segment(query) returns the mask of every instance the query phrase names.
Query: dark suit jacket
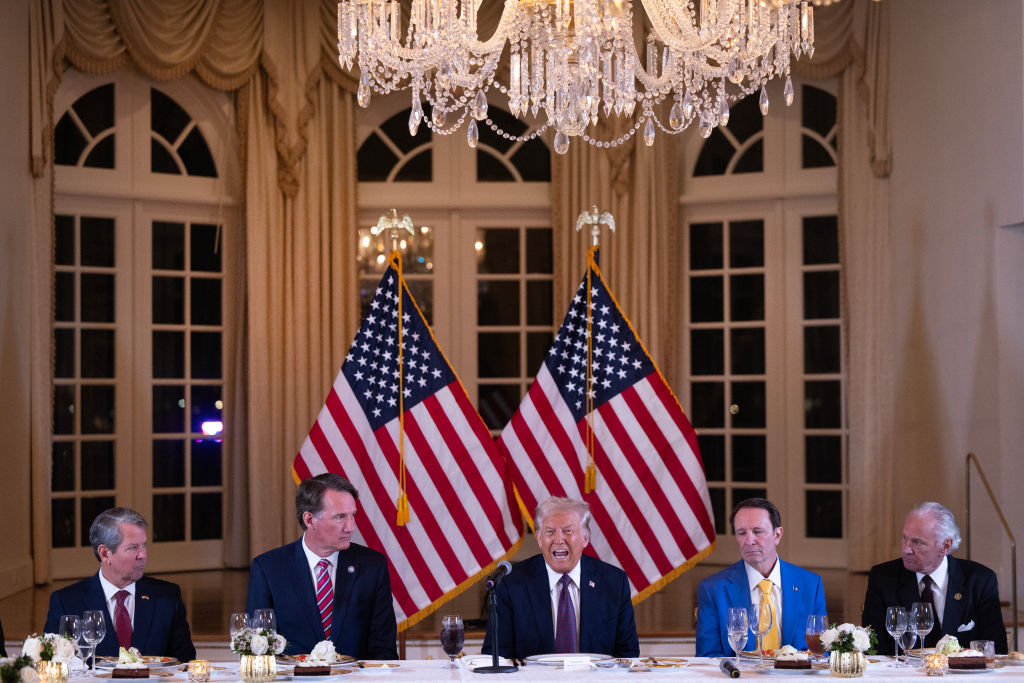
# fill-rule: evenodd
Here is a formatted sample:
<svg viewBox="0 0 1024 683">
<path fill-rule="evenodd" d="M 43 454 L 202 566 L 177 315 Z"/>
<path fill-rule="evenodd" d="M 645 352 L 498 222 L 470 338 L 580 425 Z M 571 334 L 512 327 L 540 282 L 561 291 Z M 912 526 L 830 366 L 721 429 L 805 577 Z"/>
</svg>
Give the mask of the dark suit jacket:
<svg viewBox="0 0 1024 683">
<path fill-rule="evenodd" d="M 384 555 L 353 542 L 348 549 L 340 551 L 336 571 L 331 639 L 338 653 L 361 659 L 398 659 L 396 645 L 397 631 L 387 561 Z M 275 609 L 278 630 L 288 641 L 286 652 L 290 654 L 309 653 L 324 636 L 309 565 L 300 540 L 265 553 L 253 559 L 245 611 L 250 613 L 259 608 Z"/>
<path fill-rule="evenodd" d="M 698 588 L 698 609 L 696 643 L 696 656 L 709 657 L 734 656 L 728 639 L 727 620 L 729 606 L 751 608 L 750 588 L 744 564 L 742 560 L 701 581 Z M 787 644 L 802 650 L 806 648 L 806 618 L 812 614 L 827 614 L 822 581 L 818 575 L 795 565 L 780 560 L 780 575 L 782 599 L 781 610 L 780 646 Z M 743 649 L 756 650 L 756 637 L 751 633 Z"/>
<path fill-rule="evenodd" d="M 999 602 L 996 573 L 979 563 L 948 556 L 948 575 L 945 603 L 941 627 L 942 633 L 956 636 L 962 646 L 968 647 L 971 640 L 992 640 L 995 644 L 995 651 L 1004 655 L 1007 651 L 1007 637 Z M 872 567 L 870 572 L 863 608 L 862 625 L 870 625 L 877 634 L 879 652 L 888 654 L 894 650 L 894 642 L 884 626 L 887 606 L 902 605 L 909 611 L 913 603 L 921 600 L 915 573 L 905 568 L 901 558 Z"/>
<path fill-rule="evenodd" d="M 144 576 L 135 585 L 135 611 L 133 624 L 132 645 L 145 655 L 170 656 L 185 662 L 195 658 L 196 652 L 192 640 L 180 589 L 176 584 Z M 106 634 L 96 650 L 96 656 L 117 656 L 119 647 L 115 630 L 99 578 L 97 574 L 51 593 L 44 632 L 57 633 L 61 616 L 67 614 L 81 615 L 85 610 L 100 610 L 105 614 Z"/>
<path fill-rule="evenodd" d="M 5 642 L 3 630 L 2 626 L 2 622 L 0 622 L 0 657 L 7 657 L 5 646 Z"/>
<path fill-rule="evenodd" d="M 497 602 L 498 655 L 511 658 L 524 658 L 531 655 L 552 653 L 554 649 L 554 632 L 550 589 L 543 555 L 537 555 L 515 565 L 495 590 L 493 597 Z M 639 657 L 639 646 L 628 580 L 625 571 L 587 555 L 582 555 L 579 587 L 580 609 L 579 648 L 581 652 L 606 654 L 618 657 Z M 492 653 L 493 636 L 489 628 L 481 651 Z"/>
</svg>

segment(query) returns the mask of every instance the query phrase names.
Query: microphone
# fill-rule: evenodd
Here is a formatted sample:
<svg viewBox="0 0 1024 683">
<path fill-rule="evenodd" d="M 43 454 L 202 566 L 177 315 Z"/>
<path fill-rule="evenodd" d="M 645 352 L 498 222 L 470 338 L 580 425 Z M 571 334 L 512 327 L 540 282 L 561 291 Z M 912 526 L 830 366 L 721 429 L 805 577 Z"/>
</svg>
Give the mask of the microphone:
<svg viewBox="0 0 1024 683">
<path fill-rule="evenodd" d="M 725 674 L 732 678 L 736 678 L 740 677 L 740 671 L 736 667 L 733 662 L 726 658 L 722 658 L 720 665 L 720 670 Z"/>
<path fill-rule="evenodd" d="M 485 589 L 489 591 L 493 590 L 500 582 L 502 578 L 511 572 L 512 568 L 510 562 L 503 560 L 498 563 L 496 568 L 487 578 L 485 582 Z"/>
</svg>

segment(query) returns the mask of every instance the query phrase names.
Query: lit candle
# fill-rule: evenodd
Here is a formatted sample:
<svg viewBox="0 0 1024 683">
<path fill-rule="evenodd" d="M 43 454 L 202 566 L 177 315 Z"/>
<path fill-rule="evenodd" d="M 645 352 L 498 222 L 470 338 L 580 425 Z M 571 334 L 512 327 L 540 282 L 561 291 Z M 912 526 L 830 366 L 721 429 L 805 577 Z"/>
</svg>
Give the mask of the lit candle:
<svg viewBox="0 0 1024 683">
<path fill-rule="evenodd" d="M 198 683 L 207 683 L 210 679 L 210 662 L 207 660 L 191 660 L 188 665 L 188 676 L 189 680 Z"/>
</svg>

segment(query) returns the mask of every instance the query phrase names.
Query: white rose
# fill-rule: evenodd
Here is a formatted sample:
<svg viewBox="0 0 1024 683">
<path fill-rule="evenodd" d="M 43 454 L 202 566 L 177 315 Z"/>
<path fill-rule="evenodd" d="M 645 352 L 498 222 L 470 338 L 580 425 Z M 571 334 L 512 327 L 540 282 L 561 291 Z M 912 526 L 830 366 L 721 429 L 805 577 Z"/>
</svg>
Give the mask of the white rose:
<svg viewBox="0 0 1024 683">
<path fill-rule="evenodd" d="M 23 642 L 22 654 L 30 657 L 35 662 L 40 661 L 42 646 L 42 642 L 40 638 L 36 637 L 29 637 Z"/>
<path fill-rule="evenodd" d="M 853 633 L 858 628 L 850 623 L 844 623 L 838 626 L 838 631 L 845 634 L 848 633 Z"/>
<path fill-rule="evenodd" d="M 835 628 L 829 628 L 822 632 L 820 638 L 823 648 L 827 650 L 830 649 L 832 644 L 838 636 L 838 630 Z"/>
<path fill-rule="evenodd" d="M 853 633 L 853 643 L 856 650 L 863 652 L 870 648 L 870 638 L 867 632 L 863 630 L 858 630 Z"/>
<path fill-rule="evenodd" d="M 37 672 L 33 667 L 27 666 L 22 668 L 19 674 L 21 683 L 39 683 L 39 677 Z"/>
<path fill-rule="evenodd" d="M 250 649 L 254 655 L 262 655 L 267 653 L 269 643 L 267 637 L 262 635 L 254 634 L 250 641 Z"/>
<path fill-rule="evenodd" d="M 273 649 L 275 654 L 281 654 L 285 648 L 287 642 L 285 638 L 279 634 L 274 634 L 274 644 Z"/>
<path fill-rule="evenodd" d="M 58 636 L 54 641 L 54 658 L 56 661 L 69 662 L 74 658 L 77 653 L 77 649 L 76 645 L 66 638 Z"/>
</svg>

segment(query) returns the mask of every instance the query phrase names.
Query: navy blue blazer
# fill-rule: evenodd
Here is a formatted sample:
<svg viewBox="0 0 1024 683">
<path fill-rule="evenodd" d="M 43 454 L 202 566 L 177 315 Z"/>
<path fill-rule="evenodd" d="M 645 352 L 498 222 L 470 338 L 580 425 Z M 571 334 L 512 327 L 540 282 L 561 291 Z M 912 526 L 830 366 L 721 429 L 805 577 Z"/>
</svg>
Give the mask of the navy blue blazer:
<svg viewBox="0 0 1024 683">
<path fill-rule="evenodd" d="M 728 637 L 727 620 L 729 607 L 743 607 L 749 609 L 752 605 L 748 580 L 744 564 L 742 560 L 699 582 L 698 591 L 698 608 L 696 642 L 696 655 L 702 657 L 734 656 Z M 822 580 L 819 575 L 784 561 L 780 557 L 781 609 L 780 647 L 787 644 L 801 650 L 806 649 L 806 618 L 812 614 L 827 614 Z M 751 631 L 744 649 L 756 650 L 756 638 Z"/>
<path fill-rule="evenodd" d="M 184 662 L 195 658 L 196 651 L 192 641 L 185 608 L 179 587 L 173 583 L 144 576 L 135 583 L 135 608 L 131 646 L 139 650 L 143 655 L 170 656 Z M 57 633 L 61 616 L 67 614 L 81 615 L 85 610 L 101 610 L 105 616 L 106 634 L 96 650 L 97 656 L 117 656 L 119 649 L 116 633 L 98 574 L 55 591 L 51 594 L 44 632 Z"/>
<path fill-rule="evenodd" d="M 497 601 L 498 648 L 500 656 L 519 659 L 538 654 L 554 653 L 554 630 L 549 580 L 543 555 L 536 555 L 513 566 L 512 570 L 496 588 L 492 599 Z M 580 609 L 579 648 L 581 652 L 607 654 L 616 657 L 639 657 L 639 646 L 627 575 L 621 569 L 584 554 L 580 561 Z M 484 653 L 492 653 L 492 630 L 488 629 L 482 649 Z"/>
<path fill-rule="evenodd" d="M 969 646 L 971 640 L 993 640 L 997 654 L 1007 653 L 1007 632 L 1003 621 L 998 594 L 997 577 L 992 570 L 979 563 L 948 556 L 948 575 L 945 602 L 941 627 L 941 633 L 955 636 L 964 647 Z M 888 606 L 903 605 L 909 610 L 914 602 L 921 601 L 916 575 L 904 567 L 902 558 L 873 566 L 869 575 L 862 616 L 862 625 L 870 625 L 877 635 L 879 652 L 887 654 L 894 650 L 894 640 L 885 629 L 885 613 Z"/>
<path fill-rule="evenodd" d="M 361 659 L 398 659 L 396 644 L 397 630 L 387 561 L 384 555 L 353 542 L 348 549 L 340 551 L 336 571 L 331 639 L 337 652 Z M 259 608 L 274 608 L 279 632 L 287 639 L 286 654 L 308 654 L 318 642 L 325 640 L 309 565 L 300 539 L 294 542 L 259 555 L 252 561 L 246 606 L 246 611 L 250 613 Z"/>
</svg>

